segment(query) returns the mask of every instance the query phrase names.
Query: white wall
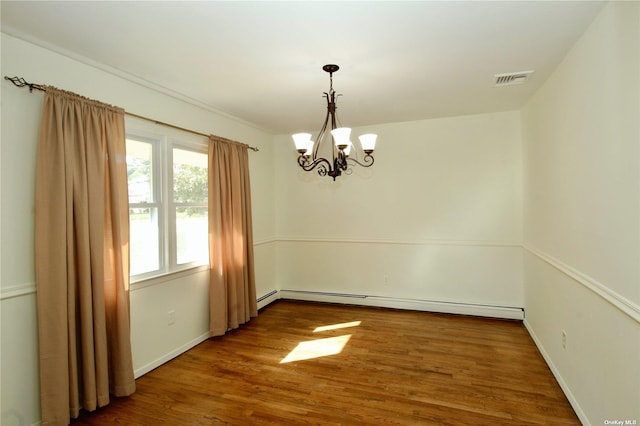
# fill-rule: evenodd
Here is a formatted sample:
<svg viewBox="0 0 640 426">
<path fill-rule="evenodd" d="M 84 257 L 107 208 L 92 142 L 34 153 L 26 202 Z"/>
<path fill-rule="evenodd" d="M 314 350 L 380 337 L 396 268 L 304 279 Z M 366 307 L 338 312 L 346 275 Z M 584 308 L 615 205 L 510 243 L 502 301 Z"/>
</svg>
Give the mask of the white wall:
<svg viewBox="0 0 640 426">
<path fill-rule="evenodd" d="M 1 425 L 30 425 L 39 422 L 38 374 L 33 253 L 33 217 L 35 170 L 35 155 L 43 94 L 14 87 L 9 81 L 2 80 L 2 121 L 0 155 L 1 210 L 0 297 L 2 343 L 1 352 Z M 29 81 L 48 84 L 122 107 L 131 112 L 184 127 L 241 141 L 260 148 L 258 153 L 250 152 L 257 286 L 258 297 L 275 289 L 275 245 L 273 238 L 275 233 L 272 135 L 248 124 L 124 79 L 112 70 L 98 69 L 2 33 L 1 76 L 21 76 Z M 208 326 L 206 271 L 192 271 L 150 286 L 134 285 L 131 292 L 131 324 L 134 367 L 138 376 L 205 338 Z M 173 309 L 176 313 L 176 323 L 170 327 L 167 323 L 167 311 Z"/>
<path fill-rule="evenodd" d="M 498 307 L 526 307 L 526 325 L 584 423 L 598 425 L 613 419 L 640 419 L 640 307 L 640 81 L 640 4 L 611 2 L 549 80 L 522 111 L 409 122 L 354 129 L 354 134 L 372 130 L 379 134 L 376 165 L 370 169 L 354 168 L 354 175 L 332 180 L 299 170 L 289 136 L 274 137 L 252 126 L 2 34 L 2 75 L 20 75 L 32 81 L 48 83 L 170 123 L 259 145 L 261 152 L 251 154 L 257 282 L 259 297 L 277 288 L 302 298 L 315 292 L 371 296 L 354 302 L 438 310 L 479 308 L 479 313 L 509 316 Z M 2 332 L 1 365 L 1 424 L 30 425 L 39 420 L 33 256 L 33 198 L 35 149 L 42 95 L 18 89 L 3 80 L 0 164 L 1 211 L 0 284 Z M 141 374 L 201 339 L 206 330 L 206 273 L 196 271 L 149 286 L 137 286 L 132 292 L 132 333 L 135 369 Z M 176 325 L 166 326 L 166 313 L 176 309 Z M 561 331 L 567 334 L 566 350 L 562 348 Z M 348 297 L 328 299 L 348 302 Z"/>
<path fill-rule="evenodd" d="M 573 404 L 584 424 L 603 425 L 605 420 L 640 420 L 640 43 L 640 2 L 610 2 L 603 10 L 553 74 L 522 110 L 524 149 L 524 241 L 526 250 L 524 265 L 526 324 Z M 562 347 L 562 331 L 566 332 L 566 348 Z"/>
<path fill-rule="evenodd" d="M 341 176 L 336 181 L 299 169 L 291 138 L 284 134 L 276 138 L 276 181 L 278 188 L 276 201 L 278 240 L 277 248 L 278 282 L 281 289 L 296 291 L 367 295 L 385 299 L 393 306 L 394 298 L 409 301 L 409 307 L 433 309 L 434 305 L 426 302 L 442 302 L 450 304 L 522 307 L 521 254 L 521 150 L 520 117 L 518 111 L 381 125 L 354 130 L 353 135 L 373 130 L 379 135 L 375 166 L 369 169 L 354 167 L 352 176 Z M 492 309 L 487 314 L 501 316 Z"/>
</svg>

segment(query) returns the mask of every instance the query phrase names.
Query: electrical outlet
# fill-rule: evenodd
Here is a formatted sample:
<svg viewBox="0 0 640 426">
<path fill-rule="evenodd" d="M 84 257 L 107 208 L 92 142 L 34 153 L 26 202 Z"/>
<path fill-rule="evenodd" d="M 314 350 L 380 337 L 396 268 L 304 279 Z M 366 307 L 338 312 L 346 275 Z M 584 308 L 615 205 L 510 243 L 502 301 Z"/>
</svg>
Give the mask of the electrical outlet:
<svg viewBox="0 0 640 426">
<path fill-rule="evenodd" d="M 562 330 L 562 348 L 565 349 L 566 349 L 567 338 L 566 331 L 564 330 Z"/>
<path fill-rule="evenodd" d="M 175 310 L 172 310 L 168 311 L 168 325 L 173 325 L 175 322 Z"/>
</svg>

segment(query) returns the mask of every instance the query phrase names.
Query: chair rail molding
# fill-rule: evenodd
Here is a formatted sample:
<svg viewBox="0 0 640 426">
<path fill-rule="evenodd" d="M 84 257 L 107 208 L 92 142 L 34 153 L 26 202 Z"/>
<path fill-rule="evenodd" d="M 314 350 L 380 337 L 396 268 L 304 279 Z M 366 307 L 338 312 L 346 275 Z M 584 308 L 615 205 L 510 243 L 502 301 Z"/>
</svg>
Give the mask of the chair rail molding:
<svg viewBox="0 0 640 426">
<path fill-rule="evenodd" d="M 280 242 L 285 242 L 322 243 L 362 244 L 401 245 L 436 246 L 468 246 L 491 247 L 509 247 L 522 248 L 522 244 L 518 242 L 499 241 L 487 240 L 461 240 L 435 239 L 413 240 L 377 239 L 360 239 L 338 238 L 331 237 L 327 238 L 309 237 L 280 237 L 275 241 Z"/>
<path fill-rule="evenodd" d="M 640 323 L 640 305 L 637 304 L 623 296 L 591 277 L 581 272 L 548 254 L 531 246 L 523 245 L 525 250 L 576 281 L 596 294 L 614 306 L 639 323 Z"/>
<path fill-rule="evenodd" d="M 15 285 L 0 289 L 0 300 L 3 300 L 12 298 L 25 296 L 36 293 L 36 286 L 35 282 L 29 282 Z"/>
</svg>

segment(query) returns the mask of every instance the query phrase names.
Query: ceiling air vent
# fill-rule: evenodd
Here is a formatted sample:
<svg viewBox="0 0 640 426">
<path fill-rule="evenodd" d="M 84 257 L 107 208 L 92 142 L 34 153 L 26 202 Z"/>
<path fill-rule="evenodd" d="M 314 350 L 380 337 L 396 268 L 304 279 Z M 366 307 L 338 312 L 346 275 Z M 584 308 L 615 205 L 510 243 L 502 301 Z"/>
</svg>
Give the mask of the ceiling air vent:
<svg viewBox="0 0 640 426">
<path fill-rule="evenodd" d="M 522 84 L 526 82 L 530 76 L 534 71 L 530 70 L 531 71 L 525 71 L 512 73 L 498 74 L 494 75 L 495 81 L 495 86 L 504 86 Z"/>
</svg>

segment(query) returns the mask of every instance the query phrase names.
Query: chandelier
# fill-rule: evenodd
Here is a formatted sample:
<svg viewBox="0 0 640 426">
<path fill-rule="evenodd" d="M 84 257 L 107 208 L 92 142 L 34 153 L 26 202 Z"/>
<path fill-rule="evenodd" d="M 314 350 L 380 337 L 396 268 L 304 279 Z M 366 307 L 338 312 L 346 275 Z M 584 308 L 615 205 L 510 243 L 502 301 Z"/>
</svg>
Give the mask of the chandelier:
<svg viewBox="0 0 640 426">
<path fill-rule="evenodd" d="M 377 134 L 366 134 L 359 136 L 361 146 L 363 154 L 362 159 L 358 159 L 359 154 L 350 139 L 351 128 L 343 127 L 338 127 L 339 122 L 336 116 L 336 95 L 333 86 L 333 73 L 339 70 L 339 66 L 334 64 L 326 64 L 322 69 L 329 73 L 330 85 L 329 92 L 323 92 L 327 102 L 327 113 L 315 143 L 311 138 L 311 133 L 298 133 L 292 135 L 296 149 L 299 153 L 298 164 L 304 171 L 311 171 L 317 168 L 317 173 L 321 176 L 330 176 L 334 180 L 343 173 L 348 174 L 352 173 L 350 166 L 357 165 L 364 167 L 370 167 L 374 162 L 373 152 L 375 148 Z M 328 126 L 333 143 L 324 143 L 329 137 L 326 133 Z"/>
</svg>

